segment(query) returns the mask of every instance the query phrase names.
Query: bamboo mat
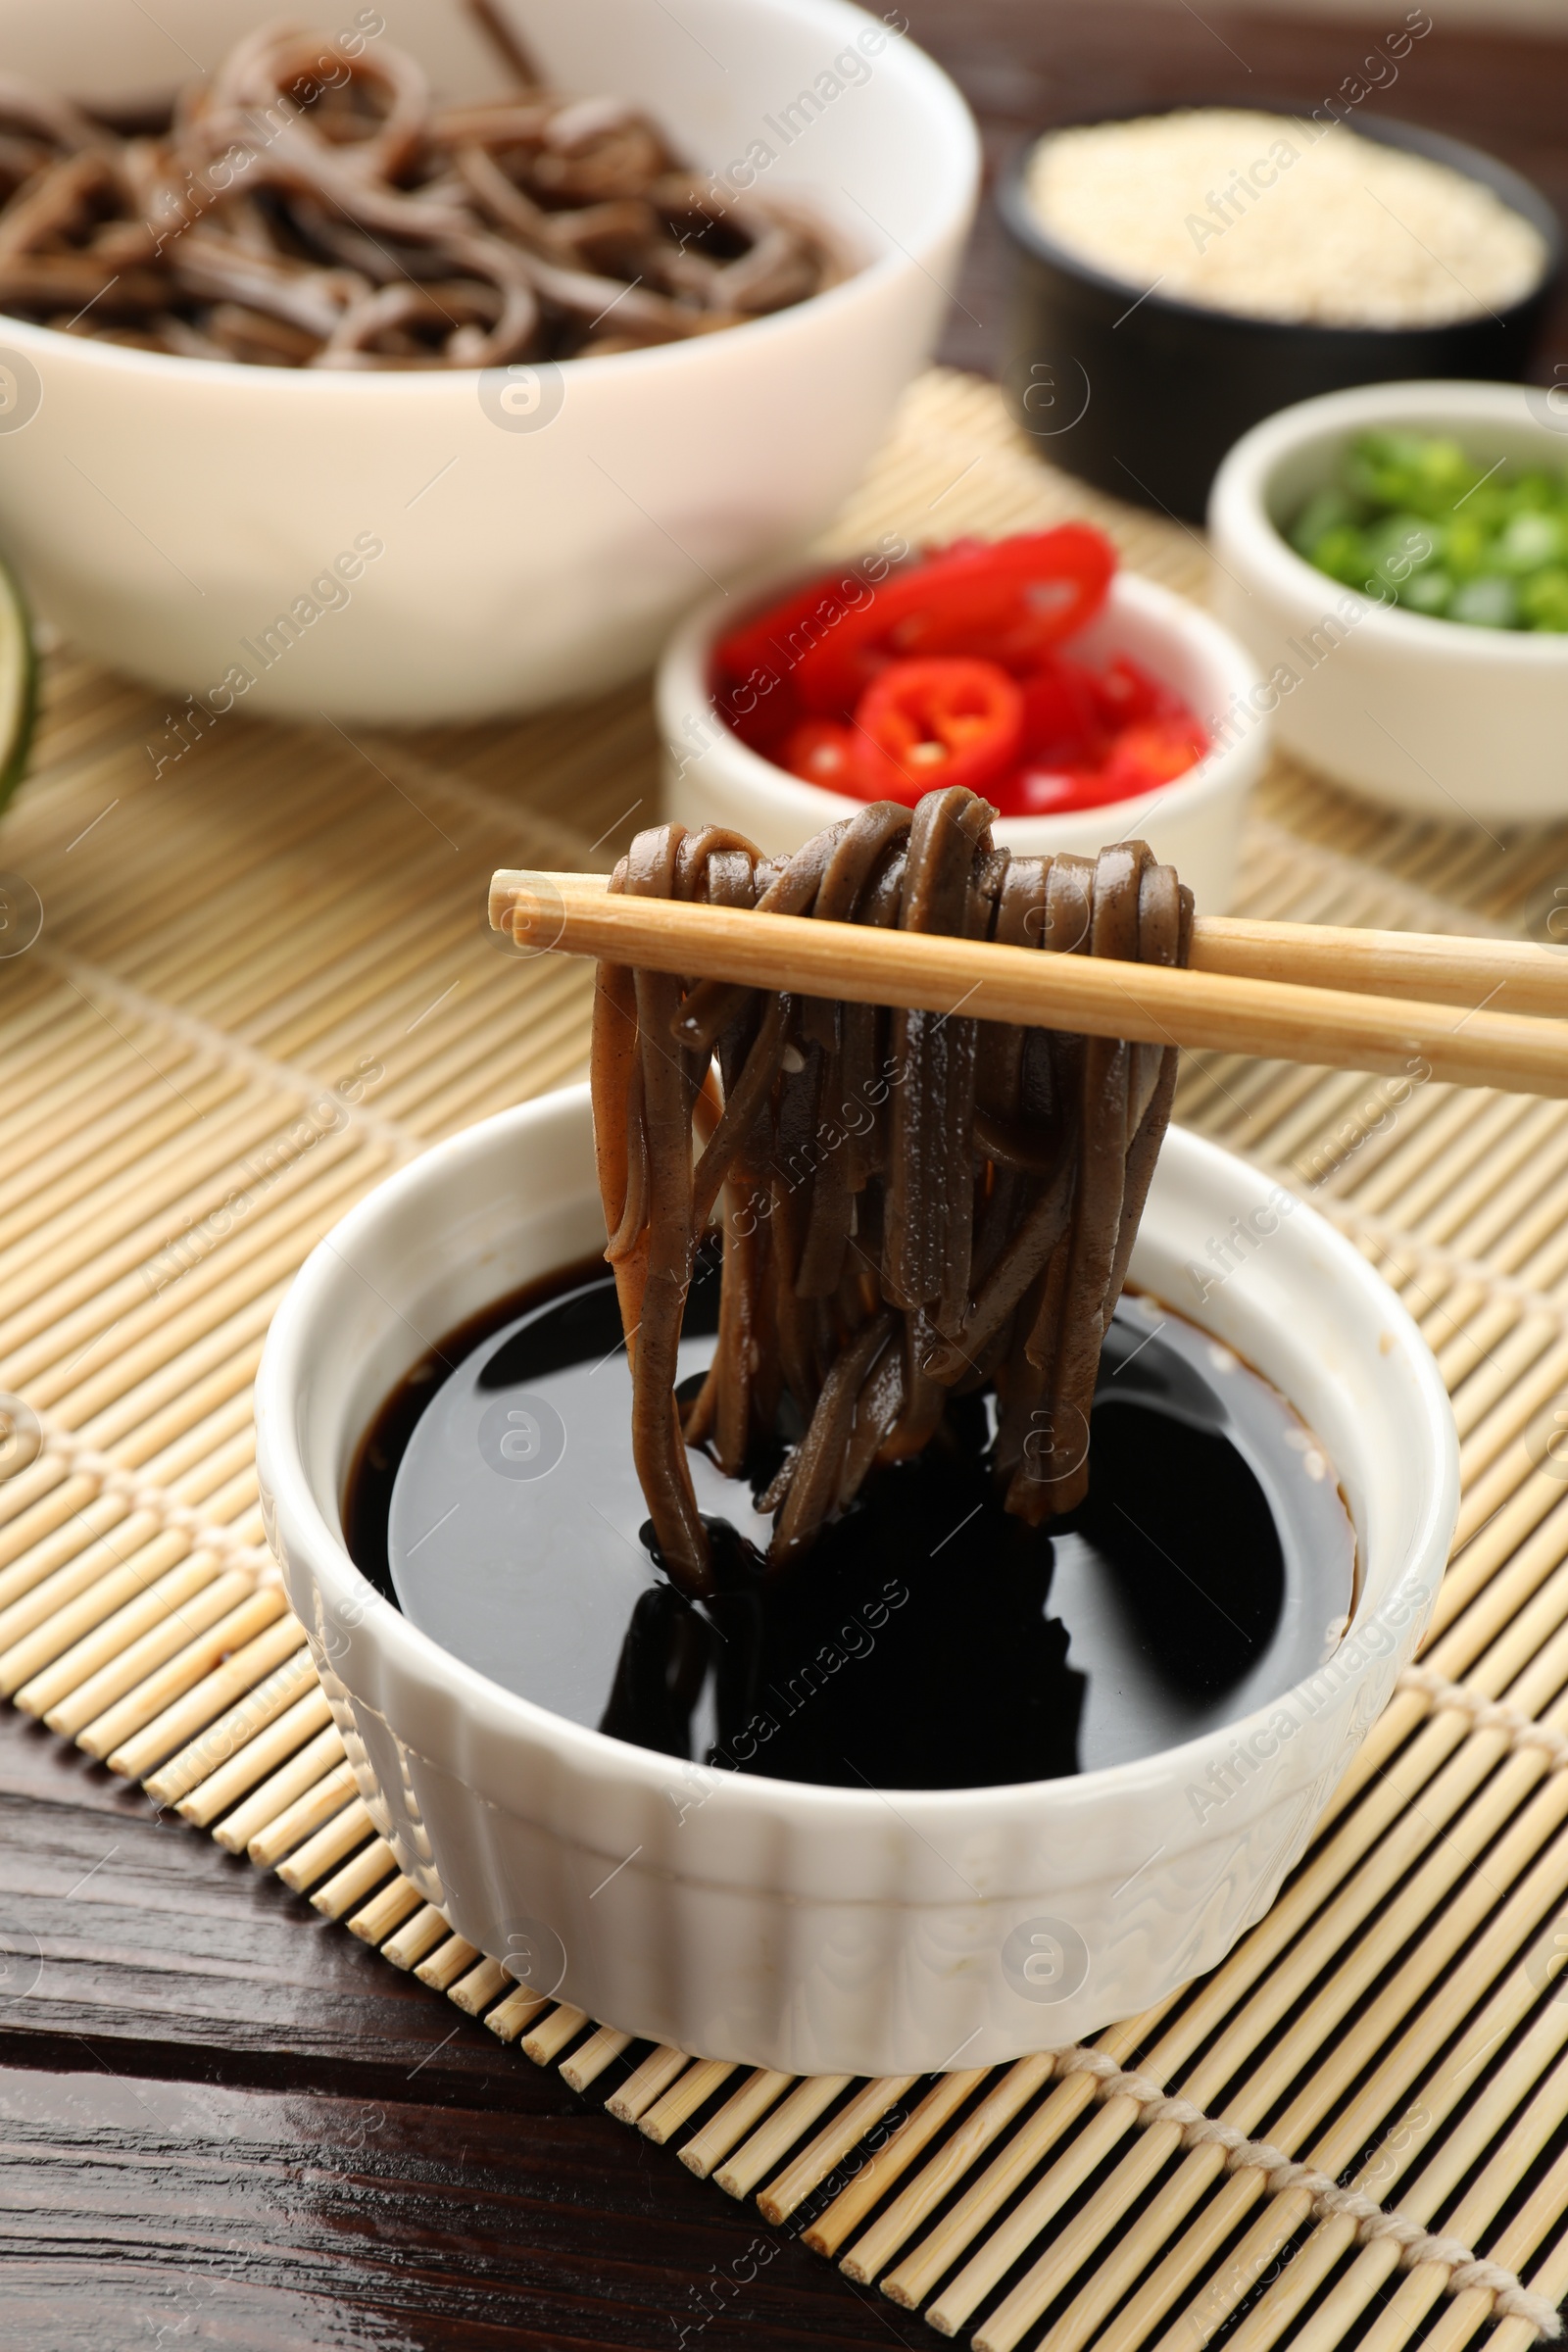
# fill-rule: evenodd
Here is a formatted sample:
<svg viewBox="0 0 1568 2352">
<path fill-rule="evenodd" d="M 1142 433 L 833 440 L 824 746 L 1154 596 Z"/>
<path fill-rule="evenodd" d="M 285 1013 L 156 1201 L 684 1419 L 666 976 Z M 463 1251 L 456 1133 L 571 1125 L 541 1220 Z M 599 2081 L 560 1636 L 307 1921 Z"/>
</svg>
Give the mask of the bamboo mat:
<svg viewBox="0 0 1568 2352">
<path fill-rule="evenodd" d="M 517 724 L 400 738 L 222 720 L 184 751 L 164 703 L 62 651 L 51 659 L 33 781 L 0 827 L 0 861 L 42 899 L 42 935 L 0 975 L 0 1690 L 453 2000 L 779 2227 L 980 2352 L 1135 2346 L 1461 2347 L 1492 2321 L 1498 2352 L 1532 2342 L 1568 2286 L 1568 1105 L 1205 1055 L 1187 1062 L 1177 1115 L 1287 1177 L 1353 1238 L 1401 1294 L 1440 1357 L 1462 1436 L 1465 1491 L 1455 1551 L 1429 1641 L 1277 1905 L 1211 1977 L 1085 2049 L 933 2081 L 791 2080 L 635 2045 L 569 2007 L 537 2002 L 420 1901 L 372 1827 L 263 1543 L 252 1463 L 250 1387 L 269 1318 L 307 1250 L 387 1169 L 467 1122 L 583 1071 L 589 970 L 508 959 L 484 933 L 484 883 L 493 864 L 608 865 L 657 808 L 656 748 L 643 688 Z M 1273 916 L 1568 939 L 1568 828 L 1507 837 L 1397 818 L 1322 787 L 1276 761 L 1247 834 L 1246 906 Z M 918 540 L 1095 514 L 1140 569 L 1201 596 L 1206 559 L 1196 533 L 1101 499 L 1040 466 L 986 385 L 937 372 L 914 387 L 882 460 L 833 536 L 846 552 L 894 527 Z"/>
</svg>

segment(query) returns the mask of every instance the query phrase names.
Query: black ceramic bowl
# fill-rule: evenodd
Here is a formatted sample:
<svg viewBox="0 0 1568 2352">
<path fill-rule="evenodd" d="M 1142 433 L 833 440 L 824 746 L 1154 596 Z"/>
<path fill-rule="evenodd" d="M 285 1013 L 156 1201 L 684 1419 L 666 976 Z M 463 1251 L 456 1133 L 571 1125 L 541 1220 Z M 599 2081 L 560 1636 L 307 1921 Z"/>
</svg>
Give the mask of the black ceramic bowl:
<svg viewBox="0 0 1568 2352">
<path fill-rule="evenodd" d="M 1519 381 L 1529 367 L 1562 257 L 1562 234 L 1553 209 L 1533 185 L 1490 156 L 1442 134 L 1385 120 L 1356 120 L 1353 133 L 1441 163 L 1488 186 L 1540 230 L 1548 247 L 1547 267 L 1539 287 L 1504 311 L 1439 325 L 1395 329 L 1337 327 L 1244 317 L 1130 288 L 1055 243 L 1034 218 L 1022 184 L 1034 138 L 1011 160 L 997 192 L 998 207 L 1012 249 L 1012 276 L 1003 361 L 1003 384 L 1011 412 L 1053 462 L 1109 492 L 1200 521 L 1217 465 L 1239 436 L 1269 414 L 1307 397 L 1374 381 L 1454 378 Z M 1312 109 L 1288 103 L 1260 111 L 1307 118 Z"/>
</svg>

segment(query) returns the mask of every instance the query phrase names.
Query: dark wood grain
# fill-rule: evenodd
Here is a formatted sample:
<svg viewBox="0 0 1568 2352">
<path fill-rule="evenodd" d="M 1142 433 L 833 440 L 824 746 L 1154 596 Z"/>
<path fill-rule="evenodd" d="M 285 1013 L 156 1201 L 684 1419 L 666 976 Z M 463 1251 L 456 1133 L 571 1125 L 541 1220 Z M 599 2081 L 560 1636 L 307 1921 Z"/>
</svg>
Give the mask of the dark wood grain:
<svg viewBox="0 0 1568 2352">
<path fill-rule="evenodd" d="M 244 1862 L 236 1861 L 36 1727 L 0 1713 L 0 1938 L 8 1981 L 0 1985 L 0 2340 L 10 2352 L 115 2352 L 141 2343 L 281 2347 L 679 2346 L 808 2342 L 826 2347 L 916 2342 L 920 2325 L 847 2286 L 833 2272 L 602 2112 L 612 2076 L 582 2099 Z"/>
<path fill-rule="evenodd" d="M 50 1736 L 0 1707 L 0 2300 L 4 2352 L 127 2352 L 130 2346 L 213 2345 L 247 2352 L 371 2346 L 382 2352 L 486 2352 L 503 2347 L 879 2346 L 934 2342 L 923 2324 L 843 2278 L 603 2113 L 606 2081 L 583 2100 L 246 1864 L 235 1861 Z M 1050 122 L 1175 100 L 1318 101 L 1340 86 L 1380 27 L 1168 6 L 1041 6 L 1037 0 L 906 0 L 912 30 L 955 74 L 981 118 L 991 171 L 1016 141 Z M 1470 138 L 1516 165 L 1568 213 L 1568 45 L 1446 26 L 1414 47 L 1382 111 Z M 1004 259 L 987 200 L 943 351 L 956 364 L 995 371 Z M 1568 354 L 1568 303 L 1562 303 L 1540 373 Z"/>
<path fill-rule="evenodd" d="M 481 2026 L 387 1964 L 268 1875 L 239 1860 L 47 1733 L 8 1712 L 0 1720 L 0 1852 L 6 1856 L 0 1916 L 14 1983 L 0 1987 L 0 2062 L 33 2063 L 40 2055 L 80 2066 L 85 2043 L 117 2067 L 156 2067 L 171 2074 L 393 2097 L 417 2066 L 422 2096 L 439 2084 L 477 2104 L 502 2102 L 547 2079 L 515 2062 Z"/>
<path fill-rule="evenodd" d="M 0 2332 L 15 2345 L 19 2321 L 55 2352 L 76 2339 L 115 2352 L 144 2337 L 232 2343 L 646 2346 L 701 2343 L 707 2349 L 808 2341 L 824 2347 L 902 2339 L 823 2267 L 616 2125 L 560 2098 L 554 2111 L 478 2112 L 461 2103 L 246 2089 L 108 2074 L 89 2065 L 74 2073 L 0 2069 Z M 104 2273 L 113 2273 L 118 2334 L 102 2333 Z"/>
</svg>

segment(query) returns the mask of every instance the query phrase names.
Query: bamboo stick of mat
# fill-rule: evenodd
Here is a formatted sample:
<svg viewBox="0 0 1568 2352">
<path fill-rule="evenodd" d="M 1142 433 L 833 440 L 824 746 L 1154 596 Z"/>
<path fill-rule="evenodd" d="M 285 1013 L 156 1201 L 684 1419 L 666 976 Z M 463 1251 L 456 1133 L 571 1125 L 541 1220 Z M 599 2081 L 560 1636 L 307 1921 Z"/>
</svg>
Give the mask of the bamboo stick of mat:
<svg viewBox="0 0 1568 2352">
<path fill-rule="evenodd" d="M 491 881 L 490 922 L 523 947 L 585 956 L 744 984 L 1079 1032 L 1352 1069 L 1403 1073 L 1419 1062 L 1440 1081 L 1552 1097 L 1568 1097 L 1568 1021 L 1492 1010 L 1484 1000 L 1501 985 L 1494 971 L 1471 1009 L 1456 1015 L 1451 1004 L 1388 998 L 1308 984 L 1203 969 L 1183 970 L 924 934 L 613 894 L 596 877 L 502 869 Z"/>
</svg>

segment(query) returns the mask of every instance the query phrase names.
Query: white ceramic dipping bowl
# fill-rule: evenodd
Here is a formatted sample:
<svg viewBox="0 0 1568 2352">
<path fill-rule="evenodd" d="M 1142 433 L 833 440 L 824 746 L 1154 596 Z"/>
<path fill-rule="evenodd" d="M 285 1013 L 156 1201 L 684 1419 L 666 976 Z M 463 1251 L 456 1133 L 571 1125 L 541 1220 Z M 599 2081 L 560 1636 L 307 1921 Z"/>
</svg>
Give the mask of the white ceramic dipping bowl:
<svg viewBox="0 0 1568 2352">
<path fill-rule="evenodd" d="M 711 582 L 807 541 L 861 476 L 899 396 L 933 348 L 974 203 L 978 144 L 956 89 L 911 42 L 843 0 L 684 0 L 676 12 L 637 0 L 505 0 L 547 76 L 568 92 L 624 94 L 649 111 L 701 171 L 755 170 L 755 189 L 810 203 L 866 260 L 863 270 L 819 298 L 731 331 L 544 370 L 353 372 L 251 367 L 139 352 L 0 318 L 0 547 L 20 565 L 39 612 L 96 657 L 209 706 L 405 723 L 474 718 L 596 690 L 646 667 L 673 620 Z M 8 72 L 89 101 L 122 104 L 168 94 L 279 11 L 275 0 L 163 0 L 151 11 L 111 0 L 0 0 L 0 55 Z M 333 33 L 384 18 L 384 39 L 414 53 L 442 100 L 491 93 L 504 77 L 461 0 L 386 0 L 364 12 L 345 1 L 320 19 Z M 352 583 L 340 598 L 329 575 L 342 555 Z M 385 551 L 354 568 L 367 534 Z M 222 687 L 237 664 L 255 683 Z M 744 167 L 760 143 L 775 160 Z"/>
<path fill-rule="evenodd" d="M 1216 609 L 1266 673 L 1280 743 L 1325 775 L 1396 807 L 1451 824 L 1468 820 L 1486 827 L 1568 815 L 1568 637 L 1459 624 L 1389 607 L 1340 585 L 1300 558 L 1282 535 L 1309 496 L 1336 478 L 1343 450 L 1367 429 L 1401 429 L 1453 435 L 1483 467 L 1500 460 L 1560 472 L 1568 464 L 1568 411 L 1560 392 L 1474 381 L 1375 384 L 1303 401 L 1263 421 L 1235 444 L 1216 476 L 1208 509 Z"/>
<path fill-rule="evenodd" d="M 1220 1732 L 1139 1761 L 1040 1784 L 936 1792 L 813 1787 L 686 1765 L 569 1723 L 461 1664 L 374 1592 L 344 1549 L 340 1504 L 357 1443 L 389 1391 L 424 1348 L 477 1309 L 602 1242 L 586 1087 L 545 1097 L 461 1133 L 377 1188 L 312 1253 L 272 1325 L 258 1384 L 259 1459 L 269 1529 L 366 1800 L 405 1873 L 475 1945 L 607 2023 L 697 2054 L 794 2071 L 867 2074 L 980 2066 L 1073 2041 L 1210 1969 L 1269 1904 L 1428 1621 L 1455 1517 L 1458 1476 L 1452 1417 L 1432 1356 L 1393 1294 L 1347 1241 L 1241 1161 L 1185 1131 L 1168 1136 L 1131 1266 L 1134 1282 L 1178 1304 L 1280 1386 L 1329 1449 L 1356 1522 L 1361 1569 L 1350 1632 L 1319 1673 Z M 1263 1236 L 1200 1306 L 1190 1272 L 1238 1216 Z"/>
<path fill-rule="evenodd" d="M 1250 700 L 1263 684 L 1250 657 L 1228 632 L 1188 601 L 1136 574 L 1117 572 L 1102 612 L 1064 650 L 1097 664 L 1124 652 L 1180 694 L 1211 734 L 1225 720 L 1225 736 L 1194 769 L 1158 791 L 1088 810 L 1054 816 L 1003 816 L 993 828 L 996 841 L 1023 855 L 1094 854 L 1105 845 L 1128 837 L 1147 840 L 1158 860 L 1173 864 L 1204 912 L 1224 913 L 1233 904 L 1245 803 L 1267 756 L 1268 722 Z M 770 856 L 787 856 L 827 823 L 854 814 L 861 803 L 796 778 L 747 747 L 713 709 L 710 675 L 713 646 L 752 612 L 760 612 L 828 566 L 796 564 L 709 600 L 686 618 L 663 651 L 656 681 L 658 719 L 664 749 L 663 813 L 692 827 L 710 822 L 738 831 Z"/>
</svg>

